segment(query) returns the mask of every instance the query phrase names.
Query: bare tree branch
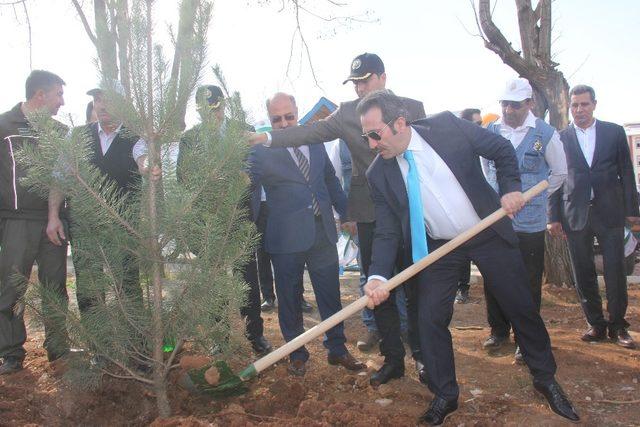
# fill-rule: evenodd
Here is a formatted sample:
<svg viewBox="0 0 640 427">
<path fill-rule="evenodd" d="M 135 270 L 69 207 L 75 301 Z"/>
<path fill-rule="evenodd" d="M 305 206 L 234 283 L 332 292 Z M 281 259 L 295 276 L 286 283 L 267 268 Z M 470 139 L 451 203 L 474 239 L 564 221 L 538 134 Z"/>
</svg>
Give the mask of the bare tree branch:
<svg viewBox="0 0 640 427">
<path fill-rule="evenodd" d="M 85 14 L 77 0 L 71 0 L 80 18 L 86 32 L 89 38 L 96 47 L 97 45 L 97 39 L 92 30 L 89 24 Z"/>
<path fill-rule="evenodd" d="M 32 63 L 33 65 L 32 58 L 33 54 L 32 37 L 32 30 L 29 15 L 25 1 L 22 1 L 22 4 L 25 15 L 27 25 L 28 29 L 28 33 L 29 55 L 29 69 L 32 70 Z"/>
</svg>

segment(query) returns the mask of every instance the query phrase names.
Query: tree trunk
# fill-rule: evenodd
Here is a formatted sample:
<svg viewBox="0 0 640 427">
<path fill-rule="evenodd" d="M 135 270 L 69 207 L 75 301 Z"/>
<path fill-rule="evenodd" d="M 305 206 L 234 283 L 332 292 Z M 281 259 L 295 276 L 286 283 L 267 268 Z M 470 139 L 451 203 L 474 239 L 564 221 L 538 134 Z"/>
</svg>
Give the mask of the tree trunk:
<svg viewBox="0 0 640 427">
<path fill-rule="evenodd" d="M 96 46 L 102 73 L 106 77 L 110 79 L 118 79 L 118 69 L 116 39 L 109 24 L 107 5 L 105 0 L 94 0 L 95 28 L 97 41 Z"/>
<path fill-rule="evenodd" d="M 545 278 L 545 282 L 559 286 L 565 285 L 568 286 L 573 286 L 574 282 L 571 263 L 567 243 L 565 239 L 560 237 L 553 237 L 547 234 L 545 241 L 545 265 L 544 270 Z"/>
</svg>

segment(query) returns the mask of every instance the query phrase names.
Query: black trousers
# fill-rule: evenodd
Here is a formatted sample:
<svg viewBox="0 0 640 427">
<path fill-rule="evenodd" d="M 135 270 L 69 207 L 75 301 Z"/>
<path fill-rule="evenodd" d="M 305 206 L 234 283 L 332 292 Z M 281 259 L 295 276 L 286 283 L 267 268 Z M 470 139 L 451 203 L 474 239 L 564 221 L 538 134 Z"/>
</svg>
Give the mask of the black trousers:
<svg viewBox="0 0 640 427">
<path fill-rule="evenodd" d="M 400 321 L 396 304 L 394 289 L 388 299 L 373 310 L 375 322 L 380 336 L 380 351 L 385 358 L 385 363 L 398 364 L 404 364 L 405 349 L 402 342 Z M 403 285 L 404 286 L 407 303 L 407 315 L 409 343 L 414 360 L 420 360 L 420 351 L 418 323 L 417 293 L 413 279 Z M 360 253 L 364 273 L 368 278 L 368 273 L 371 262 L 373 240 L 375 228 L 375 222 L 367 223 L 358 223 L 357 224 Z M 400 268 L 405 267 L 399 264 Z"/>
<path fill-rule="evenodd" d="M 540 312 L 541 302 L 541 293 L 542 277 L 544 269 L 545 237 L 545 231 L 530 233 L 518 232 L 519 244 L 519 248 L 527 273 L 526 277 L 533 300 L 538 312 Z M 500 308 L 496 298 L 487 290 L 491 287 L 485 284 L 484 289 L 486 304 L 488 322 L 491 328 L 492 335 L 503 337 L 509 336 L 511 326 L 509 320 Z"/>
<path fill-rule="evenodd" d="M 55 246 L 48 239 L 46 232 L 47 220 L 1 219 L 0 224 L 1 245 L 0 249 L 0 358 L 13 357 L 23 359 L 25 355 L 26 330 L 23 317 L 24 309 L 18 306 L 18 301 L 23 297 L 34 262 L 38 263 L 38 280 L 47 293 L 48 298 L 44 298 L 42 307 L 44 316 L 45 337 L 44 346 L 51 356 L 57 356 L 68 349 L 68 337 L 66 329 L 66 318 L 59 308 L 65 313 L 68 299 L 66 288 L 66 261 L 67 245 Z M 52 303 L 59 307 L 54 307 Z"/>
<path fill-rule="evenodd" d="M 471 262 L 469 261 L 462 266 L 460 273 L 458 289 L 461 290 L 467 290 L 471 287 L 470 286 Z"/>
<path fill-rule="evenodd" d="M 547 384 L 553 380 L 556 368 L 548 333 L 532 299 L 526 279 L 526 270 L 519 250 L 508 243 L 490 229 L 483 232 L 471 241 L 453 251 L 425 269 L 418 276 L 418 307 L 420 339 L 423 360 L 428 376 L 428 387 L 436 396 L 449 400 L 457 400 L 459 393 L 455 372 L 454 356 L 451 335 L 448 328 L 453 314 L 453 306 L 461 267 L 470 259 L 476 264 L 485 279 L 490 292 L 495 296 L 498 304 L 512 325 L 525 360 L 535 380 Z M 429 249 L 434 250 L 443 245 L 446 241 L 428 239 Z"/>
<path fill-rule="evenodd" d="M 618 330 L 626 328 L 630 325 L 625 319 L 628 302 L 627 285 L 624 264 L 624 231 L 623 227 L 610 228 L 605 226 L 600 218 L 590 209 L 587 223 L 581 231 L 566 231 L 570 255 L 574 272 L 575 286 L 581 301 L 581 305 L 589 325 L 603 328 L 608 326 L 612 330 Z M 594 262 L 594 235 L 597 239 L 602 253 L 604 268 L 604 277 L 606 290 L 608 321 L 604 318 Z"/>
<path fill-rule="evenodd" d="M 275 299 L 273 273 L 272 274 L 271 259 L 269 253 L 264 250 L 264 238 L 268 213 L 268 208 L 266 202 L 261 202 L 260 209 L 256 224 L 258 232 L 261 234 L 259 245 L 257 249 L 257 265 L 260 290 L 264 299 L 272 301 Z"/>
<path fill-rule="evenodd" d="M 137 302 L 142 306 L 143 296 L 140 281 L 139 261 L 131 254 L 123 252 L 115 255 L 116 259 L 105 260 L 95 253 L 95 247 L 85 240 L 81 239 L 72 239 L 72 255 L 76 279 L 76 293 L 79 309 L 81 314 L 85 313 L 100 302 L 104 297 L 107 286 L 99 286 L 105 275 L 103 269 L 105 265 L 109 265 L 109 272 L 116 282 L 113 286 L 116 292 L 122 292 L 131 302 Z"/>
<path fill-rule="evenodd" d="M 240 310 L 241 314 L 245 319 L 246 325 L 246 329 L 245 333 L 248 339 L 252 341 L 262 336 L 264 332 L 263 327 L 263 320 L 261 317 L 261 310 L 260 289 L 258 281 L 258 266 L 255 254 L 244 268 L 242 273 L 244 281 L 248 284 L 249 287 L 246 304 Z"/>
</svg>

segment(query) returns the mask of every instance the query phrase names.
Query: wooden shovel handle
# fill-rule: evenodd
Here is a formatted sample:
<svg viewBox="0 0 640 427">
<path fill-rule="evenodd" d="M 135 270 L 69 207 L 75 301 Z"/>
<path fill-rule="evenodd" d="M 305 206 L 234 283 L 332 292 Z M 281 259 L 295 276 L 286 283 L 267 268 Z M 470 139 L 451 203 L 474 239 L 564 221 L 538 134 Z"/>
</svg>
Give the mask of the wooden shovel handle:
<svg viewBox="0 0 640 427">
<path fill-rule="evenodd" d="M 256 374 L 260 372 L 327 331 L 341 322 L 362 310 L 368 302 L 368 297 L 365 295 L 333 315 L 294 339 L 255 362 L 253 366 Z M 389 280 L 385 285 L 388 290 L 392 290 L 430 265 L 507 215 L 504 209 L 500 208 L 469 229 L 440 247 Z M 548 182 L 543 180 L 523 194 L 525 202 L 544 191 L 548 186 Z"/>
</svg>

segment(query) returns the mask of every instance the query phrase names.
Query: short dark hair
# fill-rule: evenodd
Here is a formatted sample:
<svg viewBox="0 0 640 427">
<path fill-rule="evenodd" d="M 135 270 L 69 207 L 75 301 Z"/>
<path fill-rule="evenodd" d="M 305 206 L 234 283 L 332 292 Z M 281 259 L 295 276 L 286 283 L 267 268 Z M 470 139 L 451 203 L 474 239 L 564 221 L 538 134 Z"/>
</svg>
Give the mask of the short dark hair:
<svg viewBox="0 0 640 427">
<path fill-rule="evenodd" d="M 27 78 L 25 84 L 25 91 L 26 99 L 28 100 L 32 98 L 38 90 L 47 90 L 56 85 L 65 85 L 65 83 L 61 77 L 51 72 L 43 70 L 33 70 Z"/>
<path fill-rule="evenodd" d="M 579 95 L 585 93 L 589 93 L 591 98 L 591 101 L 595 101 L 596 99 L 595 93 L 594 89 L 590 86 L 580 84 L 582 85 L 577 85 L 570 89 L 569 96 L 570 97 L 574 95 Z"/>
<path fill-rule="evenodd" d="M 365 114 L 374 107 L 377 107 L 381 110 L 384 123 L 388 123 L 400 117 L 404 117 L 408 121 L 408 111 L 401 98 L 395 95 L 388 90 L 384 89 L 371 92 L 359 101 L 356 110 L 357 115 L 361 116 Z"/>
<path fill-rule="evenodd" d="M 481 114 L 480 110 L 476 108 L 468 108 L 461 111 L 460 118 L 461 118 L 468 121 L 473 121 L 472 118 L 474 114 Z"/>
</svg>

